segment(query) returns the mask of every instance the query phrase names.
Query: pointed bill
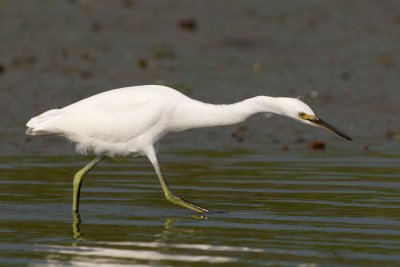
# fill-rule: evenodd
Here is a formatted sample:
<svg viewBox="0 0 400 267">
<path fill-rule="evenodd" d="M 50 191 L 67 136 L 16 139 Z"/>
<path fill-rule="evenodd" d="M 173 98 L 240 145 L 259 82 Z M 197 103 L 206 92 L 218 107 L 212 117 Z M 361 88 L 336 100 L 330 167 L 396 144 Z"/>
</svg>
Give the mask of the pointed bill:
<svg viewBox="0 0 400 267">
<path fill-rule="evenodd" d="M 308 120 L 313 123 L 320 127 L 327 129 L 348 140 L 352 141 L 353 139 L 349 136 L 340 130 L 331 125 L 320 118 L 316 117 L 308 119 Z"/>
</svg>

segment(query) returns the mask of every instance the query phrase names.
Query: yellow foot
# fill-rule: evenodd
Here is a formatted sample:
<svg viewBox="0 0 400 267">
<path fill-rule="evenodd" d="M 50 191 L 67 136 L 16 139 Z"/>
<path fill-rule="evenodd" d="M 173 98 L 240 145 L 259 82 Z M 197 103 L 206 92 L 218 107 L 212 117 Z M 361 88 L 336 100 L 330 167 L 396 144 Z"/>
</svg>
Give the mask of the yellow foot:
<svg viewBox="0 0 400 267">
<path fill-rule="evenodd" d="M 166 197 L 166 198 L 173 203 L 190 209 L 200 213 L 209 213 L 210 211 L 210 210 L 203 208 L 188 201 L 184 199 L 174 195 L 170 195 Z"/>
</svg>

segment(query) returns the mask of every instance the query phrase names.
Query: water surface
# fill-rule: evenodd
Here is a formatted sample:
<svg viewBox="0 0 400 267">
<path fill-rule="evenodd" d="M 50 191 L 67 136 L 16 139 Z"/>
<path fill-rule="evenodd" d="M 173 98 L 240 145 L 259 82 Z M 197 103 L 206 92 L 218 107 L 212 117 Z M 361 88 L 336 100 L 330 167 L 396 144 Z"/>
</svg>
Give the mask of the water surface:
<svg viewBox="0 0 400 267">
<path fill-rule="evenodd" d="M 74 223 L 71 213 L 72 175 L 88 162 L 90 158 L 75 156 L 55 157 L 33 156 L 4 156 L 0 158 L 0 213 L 0 259 L 3 266 L 205 266 L 209 265 L 236 266 L 400 266 L 400 211 L 399 153 L 395 150 L 347 152 L 330 151 L 318 152 L 301 149 L 290 151 L 251 152 L 246 150 L 214 151 L 184 150 L 160 153 L 160 161 L 170 185 L 177 194 L 214 211 L 206 215 L 198 215 L 189 210 L 170 204 L 164 198 L 153 169 L 146 159 L 110 160 L 103 161 L 85 178 L 81 198 L 80 224 Z"/>
</svg>

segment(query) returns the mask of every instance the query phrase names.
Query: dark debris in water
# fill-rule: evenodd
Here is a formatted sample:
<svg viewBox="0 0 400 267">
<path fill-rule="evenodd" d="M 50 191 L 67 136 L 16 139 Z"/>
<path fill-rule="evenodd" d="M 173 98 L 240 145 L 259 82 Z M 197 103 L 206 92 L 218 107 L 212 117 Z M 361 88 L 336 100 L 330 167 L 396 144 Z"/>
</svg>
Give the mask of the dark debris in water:
<svg viewBox="0 0 400 267">
<path fill-rule="evenodd" d="M 139 59 L 137 62 L 137 66 L 142 69 L 146 69 L 148 66 L 148 62 L 147 60 L 142 58 L 143 59 Z"/>
<path fill-rule="evenodd" d="M 326 146 L 325 142 L 319 140 L 315 140 L 313 141 L 309 144 L 309 148 L 313 150 L 325 150 Z"/>
<path fill-rule="evenodd" d="M 240 126 L 236 128 L 235 132 L 232 133 L 232 137 L 236 139 L 237 142 L 242 142 L 246 139 L 245 138 L 249 131 L 249 128 L 246 126 Z"/>
<path fill-rule="evenodd" d="M 178 21 L 178 26 L 181 30 L 190 31 L 194 31 L 198 28 L 196 20 L 192 18 L 185 18 Z"/>
<path fill-rule="evenodd" d="M 2 64 L 0 62 L 0 75 L 5 73 L 6 71 L 6 67 Z"/>
</svg>

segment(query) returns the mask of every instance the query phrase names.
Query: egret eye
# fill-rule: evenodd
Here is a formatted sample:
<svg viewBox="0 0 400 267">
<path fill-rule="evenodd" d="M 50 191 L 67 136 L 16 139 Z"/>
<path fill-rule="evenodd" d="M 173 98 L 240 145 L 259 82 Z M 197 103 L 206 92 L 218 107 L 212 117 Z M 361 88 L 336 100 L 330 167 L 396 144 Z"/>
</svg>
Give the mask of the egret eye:
<svg viewBox="0 0 400 267">
<path fill-rule="evenodd" d="M 299 117 L 304 119 L 306 116 L 307 115 L 303 112 L 301 112 L 297 115 L 299 115 Z"/>
</svg>

